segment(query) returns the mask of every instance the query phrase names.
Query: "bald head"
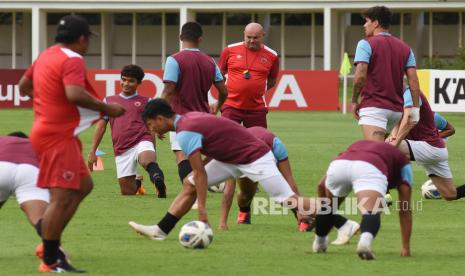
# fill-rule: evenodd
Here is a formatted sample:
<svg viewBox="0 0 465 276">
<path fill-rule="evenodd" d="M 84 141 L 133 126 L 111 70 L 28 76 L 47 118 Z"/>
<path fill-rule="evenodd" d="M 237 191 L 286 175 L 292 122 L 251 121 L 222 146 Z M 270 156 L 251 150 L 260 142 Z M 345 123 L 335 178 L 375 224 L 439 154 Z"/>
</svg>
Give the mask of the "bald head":
<svg viewBox="0 0 465 276">
<path fill-rule="evenodd" d="M 263 47 L 263 43 L 265 34 L 263 27 L 260 24 L 256 23 L 250 23 L 245 27 L 244 32 L 244 41 L 245 45 L 248 49 L 256 51 Z"/>
</svg>

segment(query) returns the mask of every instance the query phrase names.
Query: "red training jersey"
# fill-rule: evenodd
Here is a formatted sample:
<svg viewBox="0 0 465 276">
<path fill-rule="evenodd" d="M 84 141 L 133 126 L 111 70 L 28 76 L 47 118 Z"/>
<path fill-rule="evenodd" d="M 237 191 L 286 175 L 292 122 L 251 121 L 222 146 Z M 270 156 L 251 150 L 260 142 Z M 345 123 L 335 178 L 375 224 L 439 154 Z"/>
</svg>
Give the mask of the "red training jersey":
<svg viewBox="0 0 465 276">
<path fill-rule="evenodd" d="M 219 62 L 220 69 L 223 73 L 227 72 L 228 76 L 226 84 L 228 91 L 228 97 L 224 104 L 235 108 L 251 110 L 262 109 L 266 109 L 265 103 L 263 97 L 266 91 L 268 78 L 277 78 L 279 71 L 279 59 L 277 53 L 266 45 L 257 51 L 253 51 L 245 47 L 244 42 L 239 42 L 228 46 L 222 51 Z M 249 76 L 247 80 L 244 76 L 248 70 Z"/>
<path fill-rule="evenodd" d="M 43 51 L 30 68 L 26 71 L 25 76 L 33 80 L 33 98 L 34 120 L 33 126 L 31 132 L 31 142 L 36 152 L 41 152 L 55 145 L 61 141 L 70 139 L 91 126 L 91 124 L 100 118 L 100 113 L 95 111 L 78 106 L 67 99 L 65 92 L 65 85 L 74 85 L 83 87 L 92 96 L 97 98 L 97 94 L 88 81 L 86 75 L 86 67 L 82 56 L 71 50 L 60 45 L 54 45 Z"/>
</svg>

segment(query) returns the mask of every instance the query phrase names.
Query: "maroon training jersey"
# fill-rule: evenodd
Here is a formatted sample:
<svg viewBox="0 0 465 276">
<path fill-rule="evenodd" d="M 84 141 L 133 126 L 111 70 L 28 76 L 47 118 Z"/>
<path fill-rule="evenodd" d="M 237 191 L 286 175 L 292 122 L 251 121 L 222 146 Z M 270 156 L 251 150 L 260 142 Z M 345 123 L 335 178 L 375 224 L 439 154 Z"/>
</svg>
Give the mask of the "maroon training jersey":
<svg viewBox="0 0 465 276">
<path fill-rule="evenodd" d="M 365 38 L 368 42 L 372 51 L 368 67 L 367 78 L 366 83 L 361 92 L 362 99 L 360 104 L 360 108 L 371 107 L 375 107 L 392 110 L 393 111 L 402 112 L 403 108 L 403 77 L 405 73 L 407 64 L 410 54 L 410 47 L 405 43 L 399 39 L 391 35 L 377 35 Z"/>
<path fill-rule="evenodd" d="M 442 148 L 446 147 L 444 141 L 440 136 L 434 121 L 434 113 L 431 108 L 425 96 L 421 92 L 420 96 L 421 100 L 420 113 L 420 119 L 417 124 L 409 133 L 405 139 L 419 141 L 423 141 L 435 147 Z"/>
<path fill-rule="evenodd" d="M 179 77 L 176 83 L 176 91 L 172 97 L 171 101 L 171 105 L 176 114 L 182 114 L 194 111 L 206 112 L 209 113 L 208 92 L 215 80 L 216 66 L 212 58 L 201 51 L 183 50 L 177 53 L 176 53 L 171 56 L 176 60 L 179 66 Z"/>
<path fill-rule="evenodd" d="M 9 136 L 0 136 L 0 161 L 10 162 L 17 164 L 29 164 L 39 168 L 39 163 L 30 143 L 29 139 L 17 137 Z"/>
<path fill-rule="evenodd" d="M 144 107 L 149 100 L 149 98 L 136 94 L 127 98 L 121 94 L 117 95 L 111 96 L 105 98 L 106 103 L 117 103 L 122 105 L 127 110 L 122 116 L 115 118 L 113 117 L 109 119 L 110 125 L 114 152 L 117 156 L 122 154 L 142 141 L 149 141 L 153 142 L 153 138 L 142 119 L 141 115 Z"/>
<path fill-rule="evenodd" d="M 270 147 L 247 131 L 247 129 L 233 121 L 228 119 L 201 112 L 192 112 L 182 115 L 176 122 L 176 138 L 182 149 L 188 156 L 198 151 L 207 156 L 225 163 L 236 164 L 250 164 L 263 156 L 270 151 Z"/>
<path fill-rule="evenodd" d="M 251 127 L 246 129 L 251 133 L 257 138 L 263 141 L 269 148 L 271 151 L 273 148 L 273 143 L 276 136 L 268 130 L 262 127 L 261 127 L 255 126 L 257 127 Z"/>
<path fill-rule="evenodd" d="M 401 169 L 410 162 L 402 152 L 390 144 L 384 142 L 363 140 L 354 143 L 348 147 L 346 151 L 342 152 L 335 160 L 351 160 L 364 161 L 371 164 L 380 170 L 387 178 L 389 186 L 387 187 L 390 189 L 398 186 L 402 182 Z"/>
</svg>

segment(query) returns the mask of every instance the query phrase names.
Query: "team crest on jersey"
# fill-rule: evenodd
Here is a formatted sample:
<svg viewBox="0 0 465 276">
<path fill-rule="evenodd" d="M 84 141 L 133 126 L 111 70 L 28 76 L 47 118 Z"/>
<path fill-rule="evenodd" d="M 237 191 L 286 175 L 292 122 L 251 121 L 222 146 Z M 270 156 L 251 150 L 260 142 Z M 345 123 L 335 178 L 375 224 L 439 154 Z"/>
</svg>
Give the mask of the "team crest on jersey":
<svg viewBox="0 0 465 276">
<path fill-rule="evenodd" d="M 135 103 L 134 101 L 134 106 L 138 107 L 141 106 L 141 102 L 140 101 L 136 101 Z"/>
<path fill-rule="evenodd" d="M 236 56 L 237 59 L 242 59 L 242 55 L 238 54 Z"/>
<path fill-rule="evenodd" d="M 75 176 L 75 173 L 71 171 L 65 171 L 63 174 L 63 179 L 69 182 L 73 180 Z"/>
<path fill-rule="evenodd" d="M 260 61 L 263 65 L 264 64 L 268 63 L 268 59 L 265 57 L 261 57 Z"/>
</svg>

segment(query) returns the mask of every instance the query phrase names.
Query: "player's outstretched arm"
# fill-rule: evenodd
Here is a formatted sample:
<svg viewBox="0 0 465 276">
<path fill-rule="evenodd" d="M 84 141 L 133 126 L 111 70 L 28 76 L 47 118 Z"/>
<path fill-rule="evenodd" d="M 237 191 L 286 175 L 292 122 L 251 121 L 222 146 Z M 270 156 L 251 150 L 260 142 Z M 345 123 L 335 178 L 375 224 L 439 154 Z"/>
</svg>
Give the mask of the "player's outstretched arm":
<svg viewBox="0 0 465 276">
<path fill-rule="evenodd" d="M 300 195 L 297 185 L 293 177 L 291 168 L 290 163 L 288 159 L 277 162 L 279 163 L 278 164 L 278 168 L 281 173 L 288 183 L 293 192 L 297 194 L 298 195 Z"/>
<path fill-rule="evenodd" d="M 79 106 L 87 108 L 93 110 L 102 112 L 106 114 L 111 117 L 118 117 L 124 114 L 125 110 L 124 107 L 118 104 L 107 104 L 91 96 L 83 87 L 76 85 L 65 85 L 65 93 L 68 100 L 73 103 Z"/>
<path fill-rule="evenodd" d="M 403 116 L 399 125 L 396 137 L 391 137 L 391 142 L 394 146 L 398 147 L 402 141 L 403 141 L 410 131 L 416 124 L 411 120 L 410 119 L 410 115 L 411 109 L 409 106 L 408 108 L 404 108 L 404 111 Z"/>
<path fill-rule="evenodd" d="M 412 221 L 411 200 L 411 187 L 406 184 L 402 184 L 398 187 L 399 199 L 399 212 L 400 224 L 402 240 L 402 245 L 401 256 L 410 256 L 410 241 L 412 229 Z"/>
<path fill-rule="evenodd" d="M 105 119 L 100 119 L 96 124 L 96 126 L 91 145 L 88 157 L 88 167 L 90 171 L 93 171 L 93 167 L 95 163 L 96 165 L 97 160 L 96 151 L 101 142 L 101 141 L 106 130 L 107 122 Z"/>
<path fill-rule="evenodd" d="M 202 160 L 200 151 L 197 151 L 189 156 L 189 161 L 191 165 L 194 176 L 194 180 L 197 194 L 198 210 L 198 220 L 208 223 L 208 218 L 206 210 L 206 199 L 208 183 L 207 180 L 207 176 L 204 165 Z"/>
<path fill-rule="evenodd" d="M 33 98 L 33 80 L 25 76 L 22 76 L 19 82 L 19 89 L 21 94 L 29 96 L 31 98 Z"/>
</svg>

